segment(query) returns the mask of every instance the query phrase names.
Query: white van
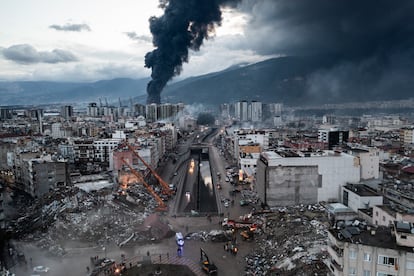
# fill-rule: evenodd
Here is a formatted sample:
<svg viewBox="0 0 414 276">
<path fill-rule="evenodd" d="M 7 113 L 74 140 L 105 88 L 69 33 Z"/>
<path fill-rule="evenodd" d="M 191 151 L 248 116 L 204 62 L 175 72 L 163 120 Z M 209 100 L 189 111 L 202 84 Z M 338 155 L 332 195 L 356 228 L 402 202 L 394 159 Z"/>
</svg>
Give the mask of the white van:
<svg viewBox="0 0 414 276">
<path fill-rule="evenodd" d="M 184 240 L 181 232 L 177 232 L 175 236 L 176 242 L 179 247 L 182 247 L 184 244 Z"/>
</svg>

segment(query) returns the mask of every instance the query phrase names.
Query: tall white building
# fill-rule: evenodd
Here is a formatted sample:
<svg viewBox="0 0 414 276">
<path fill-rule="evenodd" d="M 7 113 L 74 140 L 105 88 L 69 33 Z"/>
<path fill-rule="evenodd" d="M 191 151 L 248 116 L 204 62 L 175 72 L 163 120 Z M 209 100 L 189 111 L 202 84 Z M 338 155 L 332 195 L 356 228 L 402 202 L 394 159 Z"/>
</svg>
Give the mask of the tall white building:
<svg viewBox="0 0 414 276">
<path fill-rule="evenodd" d="M 235 104 L 235 117 L 240 121 L 245 122 L 243 121 L 248 121 L 248 102 L 246 101 L 240 101 Z"/>
<path fill-rule="evenodd" d="M 154 104 L 146 105 L 146 117 L 147 121 L 151 122 L 155 122 L 159 119 L 158 118 L 157 104 L 153 103 Z"/>
<path fill-rule="evenodd" d="M 111 139 L 102 139 L 94 141 L 93 140 L 94 152 L 94 157 L 96 161 L 104 163 L 109 163 L 110 158 L 112 157 L 113 151 L 122 141 L 122 139 L 119 139 L 113 138 Z"/>
<path fill-rule="evenodd" d="M 262 120 L 262 103 L 257 101 L 252 101 L 250 105 L 251 107 L 251 111 L 250 118 L 252 122 L 261 122 Z"/>
</svg>

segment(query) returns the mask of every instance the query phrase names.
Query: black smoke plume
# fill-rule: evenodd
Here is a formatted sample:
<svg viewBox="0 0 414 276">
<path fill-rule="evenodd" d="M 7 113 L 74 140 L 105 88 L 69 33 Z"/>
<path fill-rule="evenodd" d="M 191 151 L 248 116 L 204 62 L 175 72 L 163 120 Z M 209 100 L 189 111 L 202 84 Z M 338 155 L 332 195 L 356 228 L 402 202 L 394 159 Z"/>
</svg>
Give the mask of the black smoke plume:
<svg viewBox="0 0 414 276">
<path fill-rule="evenodd" d="M 213 32 L 215 27 L 220 25 L 222 19 L 220 7 L 226 5 L 235 4 L 238 0 L 160 0 L 160 6 L 164 8 L 164 14 L 160 17 L 152 17 L 149 19 L 150 23 L 150 30 L 153 36 L 153 43 L 156 48 L 152 52 L 148 52 L 145 57 L 145 66 L 152 69 L 151 75 L 152 79 L 147 86 L 147 104 L 160 103 L 160 95 L 167 82 L 180 73 L 182 69 L 183 62 L 188 62 L 188 55 L 189 49 L 198 51 L 204 39 L 208 39 Z"/>
</svg>

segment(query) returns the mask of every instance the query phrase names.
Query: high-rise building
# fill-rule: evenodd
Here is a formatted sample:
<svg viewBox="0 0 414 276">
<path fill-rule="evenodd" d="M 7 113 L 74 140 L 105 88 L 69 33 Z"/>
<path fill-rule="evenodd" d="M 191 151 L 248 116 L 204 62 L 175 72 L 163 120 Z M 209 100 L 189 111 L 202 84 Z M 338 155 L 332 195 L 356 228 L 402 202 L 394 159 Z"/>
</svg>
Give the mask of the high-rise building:
<svg viewBox="0 0 414 276">
<path fill-rule="evenodd" d="M 240 121 L 245 122 L 243 121 L 248 121 L 248 102 L 244 100 L 245 101 L 242 101 L 235 103 L 235 118 L 239 120 Z"/>
<path fill-rule="evenodd" d="M 67 120 L 68 120 L 72 117 L 74 116 L 73 107 L 69 105 L 66 105 L 61 107 L 61 116 Z"/>
<path fill-rule="evenodd" d="M 87 108 L 87 115 L 93 117 L 97 117 L 99 115 L 98 112 L 98 107 L 96 103 L 89 103 L 89 104 Z"/>
<path fill-rule="evenodd" d="M 146 116 L 145 116 L 148 122 L 156 122 L 158 119 L 158 111 L 157 104 L 153 103 L 152 104 L 146 105 Z"/>
<path fill-rule="evenodd" d="M 261 122 L 262 120 L 262 103 L 257 101 L 252 101 L 250 105 L 251 107 L 251 113 L 250 118 L 252 122 Z"/>
</svg>

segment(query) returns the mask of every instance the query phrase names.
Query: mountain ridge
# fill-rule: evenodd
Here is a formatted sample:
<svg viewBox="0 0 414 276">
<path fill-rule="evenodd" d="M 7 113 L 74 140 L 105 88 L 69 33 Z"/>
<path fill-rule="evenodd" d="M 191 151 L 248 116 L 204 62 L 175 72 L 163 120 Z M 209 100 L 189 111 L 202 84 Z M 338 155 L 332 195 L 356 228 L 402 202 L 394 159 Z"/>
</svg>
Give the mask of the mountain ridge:
<svg viewBox="0 0 414 276">
<path fill-rule="evenodd" d="M 323 56 L 301 57 L 292 56 L 273 58 L 252 64 L 238 64 L 223 70 L 168 83 L 161 95 L 161 102 L 193 104 L 199 103 L 216 105 L 222 103 L 229 103 L 243 100 L 269 102 L 276 102 L 294 106 L 349 102 L 359 102 L 385 100 L 398 100 L 412 97 L 410 88 L 414 86 L 414 80 L 403 84 L 397 83 L 395 87 L 379 90 L 374 86 L 368 86 L 367 90 L 342 88 L 341 92 L 324 89 L 313 89 L 316 77 L 328 75 L 337 70 L 340 58 L 332 56 Z M 119 97 L 123 100 L 130 98 L 135 102 L 145 104 L 146 98 L 146 87 L 150 78 L 135 79 L 124 78 L 85 83 L 34 81 L 6 82 L 0 82 L 0 89 L 1 105 L 63 103 L 88 102 L 95 102 L 102 98 L 106 99 L 110 102 L 117 102 Z M 335 80 L 331 82 L 336 85 Z"/>
</svg>

